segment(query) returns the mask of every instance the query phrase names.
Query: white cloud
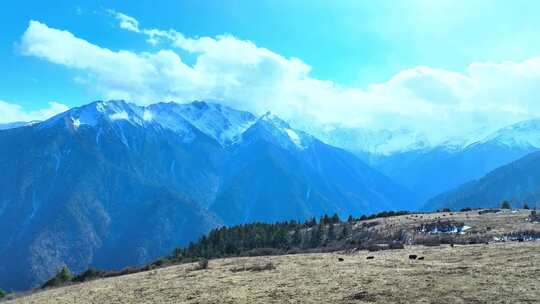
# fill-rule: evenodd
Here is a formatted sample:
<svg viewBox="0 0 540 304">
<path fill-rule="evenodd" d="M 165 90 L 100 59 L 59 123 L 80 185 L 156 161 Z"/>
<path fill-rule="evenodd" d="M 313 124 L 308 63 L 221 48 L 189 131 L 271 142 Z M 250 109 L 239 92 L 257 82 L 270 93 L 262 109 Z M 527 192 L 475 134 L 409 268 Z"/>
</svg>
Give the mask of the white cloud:
<svg viewBox="0 0 540 304">
<path fill-rule="evenodd" d="M 175 30 L 143 29 L 134 18 L 115 12 L 121 28 L 145 35 L 151 45 L 163 44 L 164 48 L 155 52 L 114 51 L 93 44 L 77 37 L 69 32 L 51 28 L 41 22 L 31 21 L 23 36 L 21 45 L 23 54 L 34 56 L 81 71 L 78 77 L 79 83 L 87 83 L 100 91 L 104 98 L 121 98 L 141 103 L 169 100 L 184 102 L 197 99 L 216 100 L 233 107 L 260 113 L 270 110 L 283 117 L 301 124 L 333 123 L 371 128 L 407 128 L 427 133 L 432 138 L 454 136 L 477 129 L 495 128 L 540 114 L 540 104 L 535 96 L 540 96 L 540 57 L 520 62 L 488 63 L 472 63 L 463 73 L 425 67 L 416 67 L 399 72 L 386 82 L 373 84 L 365 88 L 345 87 L 330 81 L 319 80 L 310 76 L 311 67 L 297 58 L 287 58 L 251 42 L 228 35 L 213 37 L 188 38 Z M 192 53 L 196 58 L 194 65 L 185 64 L 175 48 Z"/>
<path fill-rule="evenodd" d="M 134 18 L 119 12 L 113 11 L 115 10 L 110 10 L 110 9 L 106 11 L 113 16 L 118 20 L 120 21 L 119 26 L 123 29 L 134 32 L 138 33 L 140 32 L 139 28 L 139 24 L 137 20 Z"/>
<path fill-rule="evenodd" d="M 57 102 L 49 102 L 49 107 L 47 108 L 31 111 L 24 110 L 21 106 L 17 104 L 9 103 L 5 101 L 0 100 L 0 123 L 22 122 L 37 121 L 41 121 L 49 118 L 55 115 L 63 112 L 69 109 L 66 105 L 61 104 Z"/>
</svg>

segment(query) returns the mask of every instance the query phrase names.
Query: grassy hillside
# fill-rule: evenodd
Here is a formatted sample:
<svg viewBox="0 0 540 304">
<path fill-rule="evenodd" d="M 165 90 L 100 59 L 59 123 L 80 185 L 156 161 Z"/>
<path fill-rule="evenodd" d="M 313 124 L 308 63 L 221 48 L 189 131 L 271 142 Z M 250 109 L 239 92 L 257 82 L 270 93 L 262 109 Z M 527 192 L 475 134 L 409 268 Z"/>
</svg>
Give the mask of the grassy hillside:
<svg viewBox="0 0 540 304">
<path fill-rule="evenodd" d="M 437 299 L 437 294 L 453 299 L 450 303 L 487 302 L 501 302 L 505 299 L 519 302 L 534 298 L 538 292 L 530 288 L 540 269 L 539 257 L 540 251 L 540 226 L 538 217 L 531 217 L 531 210 L 496 210 L 492 209 L 405 215 L 367 219 L 352 219 L 342 222 L 330 217 L 317 222 L 246 225 L 217 230 L 189 247 L 177 250 L 172 255 L 141 268 L 133 268 L 112 272 L 97 272 L 82 278 L 92 281 L 78 284 L 79 278 L 67 283 L 72 285 L 60 288 L 34 291 L 25 294 L 9 295 L 15 303 L 67 303 L 74 300 L 78 303 L 136 303 L 140 302 L 169 303 L 218 303 L 221 298 L 227 303 L 274 302 L 316 302 L 317 298 L 329 302 L 398 302 L 402 298 L 420 296 L 427 304 Z M 267 236 L 252 248 L 247 246 L 250 235 Z M 207 263 L 185 263 L 203 257 L 212 258 L 218 256 L 232 256 L 236 257 L 212 259 Z M 408 254 L 414 254 L 425 259 L 411 261 Z M 221 244 L 228 244 L 236 250 L 228 252 L 226 246 L 219 250 Z M 502 294 L 512 298 L 494 298 L 494 293 Z M 245 255 L 271 254 L 274 256 L 250 257 Z M 108 278 L 92 280 L 94 274 Z M 317 235 L 318 245 L 310 238 Z M 275 244 L 274 248 L 267 248 L 268 244 Z M 297 247 L 291 246 L 293 239 Z"/>
<path fill-rule="evenodd" d="M 540 254 L 540 242 L 521 243 L 508 242 L 498 244 L 436 247 L 412 246 L 402 250 L 393 250 L 370 253 L 365 251 L 309 254 L 221 259 L 210 261 L 208 269 L 197 270 L 197 264 L 185 264 L 119 277 L 93 281 L 88 283 L 49 290 L 14 300 L 8 303 L 150 303 L 533 303 L 539 299 L 538 278 Z M 409 254 L 421 255 L 425 260 L 409 260 Z M 375 257 L 368 261 L 367 256 Z"/>
</svg>

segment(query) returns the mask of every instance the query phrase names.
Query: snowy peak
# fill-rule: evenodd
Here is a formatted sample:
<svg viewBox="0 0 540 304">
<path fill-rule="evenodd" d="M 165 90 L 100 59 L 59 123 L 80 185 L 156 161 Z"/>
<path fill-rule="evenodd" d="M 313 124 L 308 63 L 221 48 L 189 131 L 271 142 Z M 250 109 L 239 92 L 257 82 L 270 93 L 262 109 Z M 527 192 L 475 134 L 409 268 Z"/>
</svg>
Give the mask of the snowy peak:
<svg viewBox="0 0 540 304">
<path fill-rule="evenodd" d="M 194 126 L 184 118 L 180 109 L 176 103 L 171 102 L 169 103 L 161 103 L 153 104 L 147 107 L 143 115 L 147 117 L 147 119 L 153 122 L 158 124 L 165 129 L 167 129 L 181 135 L 191 134 Z"/>
<path fill-rule="evenodd" d="M 187 124 L 192 125 L 200 131 L 210 137 L 214 139 L 222 145 L 228 145 L 234 142 L 234 139 L 251 126 L 256 120 L 255 116 L 250 113 L 236 110 L 218 104 L 199 101 L 186 104 L 180 104 L 172 102 L 155 104 L 148 107 L 149 112 L 157 122 L 168 128 L 176 131 L 185 129 Z"/>
<path fill-rule="evenodd" d="M 405 129 L 389 130 L 374 130 L 359 128 L 350 128 L 339 125 L 326 125 L 321 128 L 308 130 L 317 136 L 317 137 L 327 143 L 350 151 L 374 154 L 379 155 L 390 155 L 396 153 L 415 150 L 420 150 L 430 148 L 431 144 L 427 137 L 421 133 Z"/>
<path fill-rule="evenodd" d="M 540 119 L 534 119 L 532 120 L 522 121 L 504 128 L 500 129 L 479 142 L 480 143 L 494 143 L 508 147 L 525 148 L 540 148 Z"/>
<path fill-rule="evenodd" d="M 71 109 L 52 118 L 42 123 L 42 127 L 46 127 L 54 125 L 59 121 L 64 121 L 69 124 L 72 128 L 76 130 L 82 127 L 94 127 L 102 123 L 111 123 L 126 122 L 132 124 L 132 125 L 143 126 L 148 119 L 145 115 L 145 109 L 141 107 L 126 102 L 122 100 L 113 100 L 109 101 L 96 101 L 89 104 Z"/>
<path fill-rule="evenodd" d="M 301 150 L 306 149 L 310 144 L 313 139 L 311 136 L 301 131 L 295 130 L 285 121 L 270 112 L 268 112 L 259 118 L 255 124 L 242 135 L 242 140 L 247 140 L 255 138 L 262 138 L 267 141 L 273 142 L 281 146 L 288 148 L 300 149 Z"/>
<path fill-rule="evenodd" d="M 79 107 L 71 109 L 48 120 L 43 126 L 51 126 L 62 120 L 75 130 L 84 127 L 95 127 L 103 123 L 111 123 L 115 125 L 119 123 L 127 123 L 139 127 L 147 127 L 151 126 L 170 130 L 182 136 L 195 137 L 195 129 L 215 140 L 223 146 L 230 144 L 256 121 L 256 117 L 252 113 L 235 110 L 218 104 L 197 101 L 186 104 L 179 104 L 174 102 L 153 104 L 145 107 L 129 103 L 122 100 L 112 100 L 110 101 L 98 101 Z"/>
<path fill-rule="evenodd" d="M 256 117 L 252 113 L 232 109 L 228 107 L 219 104 L 197 101 L 187 104 L 181 104 L 178 106 L 182 109 L 183 117 L 204 133 L 215 139 L 223 145 L 227 145 L 233 143 L 234 139 L 244 132 L 256 121 Z"/>
<path fill-rule="evenodd" d="M 350 128 L 339 125 L 324 125 L 320 127 L 309 127 L 305 129 L 327 143 L 350 151 L 381 156 L 387 156 L 414 151 L 422 153 L 426 153 L 432 150 L 444 150 L 451 153 L 457 153 L 471 147 L 484 144 L 494 144 L 511 148 L 540 148 L 540 119 L 524 121 L 500 129 L 493 133 L 488 133 L 485 128 L 476 130 L 456 137 L 444 139 L 430 139 L 423 133 L 407 129 L 385 130 L 376 130 L 357 128 Z"/>
<path fill-rule="evenodd" d="M 258 120 L 263 121 L 272 125 L 279 129 L 290 129 L 290 125 L 286 122 L 274 114 L 269 111 L 262 115 Z"/>
</svg>

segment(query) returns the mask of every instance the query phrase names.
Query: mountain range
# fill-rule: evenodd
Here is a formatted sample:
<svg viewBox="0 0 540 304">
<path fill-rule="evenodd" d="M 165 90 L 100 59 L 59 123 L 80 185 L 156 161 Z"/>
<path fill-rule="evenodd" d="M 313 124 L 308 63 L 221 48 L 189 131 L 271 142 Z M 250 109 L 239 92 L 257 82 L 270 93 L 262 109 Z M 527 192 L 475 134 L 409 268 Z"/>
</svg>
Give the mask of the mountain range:
<svg viewBox="0 0 540 304">
<path fill-rule="evenodd" d="M 374 213 L 379 211 L 476 207 L 496 207 L 505 199 L 517 206 L 526 200 L 533 206 L 540 198 L 538 167 L 540 140 L 540 120 L 529 120 L 506 127 L 486 136 L 477 135 L 433 145 L 422 134 L 406 130 L 371 131 L 335 127 L 310 130 L 310 134 L 298 129 L 270 112 L 260 116 L 226 107 L 219 104 L 200 101 L 184 104 L 170 102 L 139 106 L 118 100 L 95 102 L 72 109 L 41 122 L 23 122 L 0 126 L 0 228 L 4 235 L 0 240 L 0 285 L 5 289 L 24 289 L 42 282 L 64 265 L 76 272 L 92 267 L 112 269 L 141 264 L 168 253 L 177 246 L 186 245 L 215 227 L 255 222 L 272 222 L 295 219 L 303 220 L 334 212 L 342 216 Z"/>
<path fill-rule="evenodd" d="M 140 264 L 168 253 L 175 247 L 186 244 L 215 227 L 257 221 L 303 220 L 324 214 L 364 214 L 391 209 L 403 209 L 418 202 L 414 194 L 366 164 L 352 153 L 329 145 L 308 134 L 291 128 L 289 124 L 269 112 L 261 117 L 212 103 L 196 102 L 187 104 L 159 103 L 143 107 L 121 101 L 100 101 L 66 111 L 43 122 L 29 124 L 0 131 L 0 227 L 4 237 L 0 239 L 0 285 L 5 289 L 24 289 L 43 282 L 64 264 L 77 273 L 91 266 L 110 269 Z"/>
<path fill-rule="evenodd" d="M 333 129 L 332 134 L 339 134 L 335 137 L 327 135 L 322 136 L 328 143 L 352 151 L 371 166 L 383 173 L 398 183 L 406 187 L 418 196 L 420 201 L 425 202 L 441 193 L 455 189 L 463 184 L 482 177 L 499 167 L 505 165 L 540 149 L 540 118 L 517 123 L 503 128 L 486 136 L 482 134 L 472 134 L 467 138 L 462 138 L 458 141 L 450 140 L 434 145 L 430 144 L 426 137 L 414 132 L 404 130 L 375 132 L 375 131 Z M 430 204 L 425 204 L 424 208 L 431 210 Z M 362 140 L 367 143 L 362 145 Z"/>
</svg>

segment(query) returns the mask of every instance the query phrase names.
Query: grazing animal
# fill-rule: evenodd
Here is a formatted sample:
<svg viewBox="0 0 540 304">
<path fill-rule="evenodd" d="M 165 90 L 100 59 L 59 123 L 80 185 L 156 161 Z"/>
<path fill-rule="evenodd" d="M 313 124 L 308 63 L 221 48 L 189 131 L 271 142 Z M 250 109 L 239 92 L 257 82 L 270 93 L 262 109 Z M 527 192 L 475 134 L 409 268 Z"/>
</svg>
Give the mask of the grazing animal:
<svg viewBox="0 0 540 304">
<path fill-rule="evenodd" d="M 416 260 L 417 259 L 417 255 L 415 255 L 411 254 L 410 256 L 409 254 L 409 259 L 412 260 Z"/>
<path fill-rule="evenodd" d="M 343 262 L 345 260 L 342 258 L 338 258 L 339 263 L 340 262 Z"/>
<path fill-rule="evenodd" d="M 424 259 L 423 255 L 422 257 L 418 257 L 418 260 L 424 260 Z"/>
<path fill-rule="evenodd" d="M 375 256 L 367 256 L 366 260 L 367 259 L 370 260 L 375 258 L 373 257 Z"/>
</svg>

